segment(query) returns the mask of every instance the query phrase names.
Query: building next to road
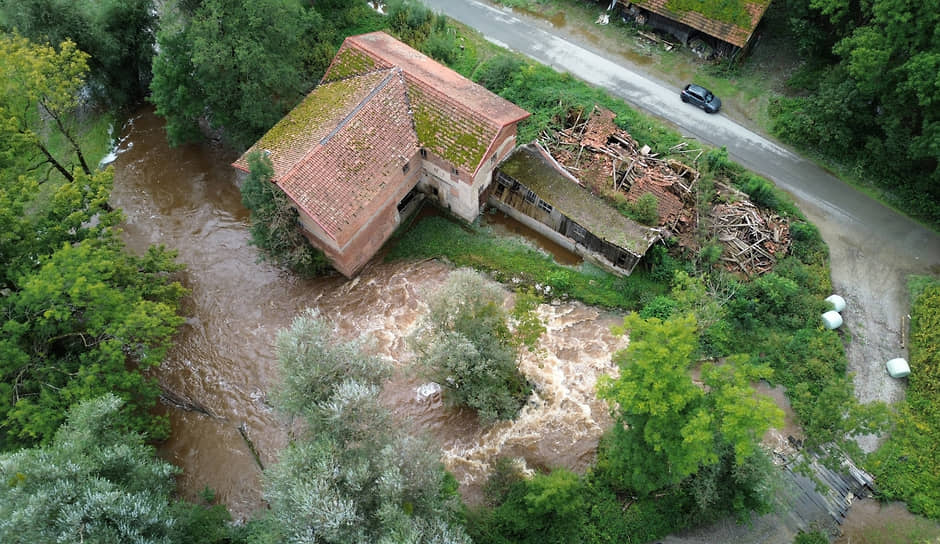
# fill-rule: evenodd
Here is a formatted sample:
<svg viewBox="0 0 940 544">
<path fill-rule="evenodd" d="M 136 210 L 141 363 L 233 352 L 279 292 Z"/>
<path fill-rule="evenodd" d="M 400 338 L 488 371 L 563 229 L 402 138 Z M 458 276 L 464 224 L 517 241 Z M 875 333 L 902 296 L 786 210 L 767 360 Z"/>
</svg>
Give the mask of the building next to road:
<svg viewBox="0 0 940 544">
<path fill-rule="evenodd" d="M 318 86 L 303 101 L 233 164 L 242 171 L 248 172 L 247 154 L 260 151 L 270 158 L 274 171 L 272 180 L 287 195 L 298 212 L 306 237 L 329 257 L 334 267 L 348 278 L 356 274 L 377 251 L 421 197 L 430 196 L 458 216 L 472 222 L 487 199 L 493 168 L 515 148 L 517 124 L 530 114 L 381 31 L 347 38 Z"/>
<path fill-rule="evenodd" d="M 595 196 L 567 171 L 556 163 L 549 153 L 537 144 L 530 144 L 519 148 L 498 167 L 489 201 L 492 206 L 572 252 L 616 274 L 629 275 L 652 244 L 662 238 L 662 230 L 646 227 L 628 218 Z"/>
<path fill-rule="evenodd" d="M 698 35 L 712 42 L 718 52 L 733 56 L 750 47 L 757 27 L 770 4 L 771 0 L 731 0 L 720 2 L 713 0 L 615 0 L 626 12 L 633 16 L 637 21 L 673 35 L 686 45 Z"/>
</svg>

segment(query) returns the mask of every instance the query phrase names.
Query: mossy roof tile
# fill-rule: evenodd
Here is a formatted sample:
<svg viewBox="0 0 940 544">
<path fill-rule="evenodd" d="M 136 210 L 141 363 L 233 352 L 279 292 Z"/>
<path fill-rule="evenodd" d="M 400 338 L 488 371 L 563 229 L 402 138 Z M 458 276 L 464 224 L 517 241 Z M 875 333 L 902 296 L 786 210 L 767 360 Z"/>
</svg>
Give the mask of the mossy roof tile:
<svg viewBox="0 0 940 544">
<path fill-rule="evenodd" d="M 746 2 L 744 8 L 750 17 L 750 24 L 744 27 L 710 18 L 696 11 L 676 12 L 667 8 L 668 0 L 633 0 L 633 3 L 652 12 L 672 20 L 677 21 L 702 32 L 738 47 L 744 47 L 747 43 L 770 4 L 770 0 L 765 0 Z"/>
</svg>

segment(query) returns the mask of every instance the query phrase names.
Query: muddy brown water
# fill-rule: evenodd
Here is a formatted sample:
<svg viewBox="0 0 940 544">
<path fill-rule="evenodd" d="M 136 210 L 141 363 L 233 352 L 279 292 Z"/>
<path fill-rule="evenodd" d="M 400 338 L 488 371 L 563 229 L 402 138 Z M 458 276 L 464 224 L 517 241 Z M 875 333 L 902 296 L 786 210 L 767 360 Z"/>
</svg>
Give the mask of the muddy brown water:
<svg viewBox="0 0 940 544">
<path fill-rule="evenodd" d="M 612 335 L 609 328 L 621 318 L 580 304 L 543 305 L 538 309 L 548 328 L 536 352 L 523 354 L 520 368 L 535 383 L 536 391 L 515 421 L 482 428 L 473 415 L 444 405 L 439 398 L 424 399 L 416 391 L 424 382 L 411 368 L 412 356 L 405 340 L 426 309 L 425 295 L 445 280 L 453 268 L 435 261 L 372 264 L 353 282 L 337 276 L 313 281 L 302 281 L 271 265 L 259 262 L 256 250 L 249 245 L 248 214 L 241 203 L 230 162 L 236 158 L 208 145 L 168 148 L 162 121 L 145 107 L 124 125 L 117 153 L 112 204 L 125 210 L 124 237 L 130 248 L 141 253 L 151 244 L 163 244 L 179 251 L 178 260 L 187 266 L 180 279 L 191 292 L 183 304 L 187 321 L 157 376 L 164 387 L 202 411 L 165 407 L 172 424 L 171 438 L 159 448 L 160 455 L 183 468 L 178 484 L 183 495 L 192 498 L 209 486 L 237 518 L 245 518 L 263 506 L 260 471 L 238 427 L 253 441 L 265 466 L 276 461 L 278 451 L 288 442 L 285 426 L 265 400 L 278 381 L 274 345 L 276 333 L 307 307 L 316 308 L 336 325 L 338 338 L 352 338 L 367 335 L 373 339 L 373 350 L 397 370 L 381 396 L 392 412 L 418 432 L 428 432 L 441 447 L 445 464 L 457 477 L 467 498 L 474 501 L 491 462 L 498 456 L 520 457 L 530 469 L 555 466 L 581 470 L 592 462 L 598 436 L 609 423 L 608 408 L 594 397 L 596 377 L 615 370 L 609 355 L 625 345 L 626 339 Z"/>
</svg>

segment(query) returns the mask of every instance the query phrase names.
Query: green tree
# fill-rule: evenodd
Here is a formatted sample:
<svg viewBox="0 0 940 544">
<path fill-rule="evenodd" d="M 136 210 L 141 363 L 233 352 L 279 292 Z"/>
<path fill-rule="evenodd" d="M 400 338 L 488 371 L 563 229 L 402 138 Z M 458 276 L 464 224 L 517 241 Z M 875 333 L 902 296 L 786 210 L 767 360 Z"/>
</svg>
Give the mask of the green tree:
<svg viewBox="0 0 940 544">
<path fill-rule="evenodd" d="M 200 135 L 198 122 L 205 117 L 213 129 L 222 129 L 226 138 L 237 147 L 246 147 L 277 122 L 313 85 L 326 68 L 329 58 L 326 54 L 332 34 L 316 11 L 304 7 L 299 0 L 203 0 L 190 16 L 184 11 L 165 11 L 157 37 L 160 53 L 154 60 L 150 99 L 156 106 L 157 113 L 167 118 L 167 132 L 172 144 L 195 140 Z"/>
<path fill-rule="evenodd" d="M 107 207 L 112 178 L 111 170 L 88 176 L 78 170 L 71 181 L 42 192 L 39 184 L 14 166 L 0 170 L 0 219 L 4 232 L 0 237 L 0 290 L 0 331 L 0 448 L 50 441 L 69 404 L 112 391 L 127 399 L 122 427 L 148 431 L 155 438 L 166 434 L 165 422 L 148 414 L 160 392 L 152 378 L 144 378 L 145 369 L 159 364 L 181 319 L 176 314 L 184 289 L 169 276 L 180 267 L 173 262 L 173 253 L 154 247 L 141 257 L 129 255 L 111 228 L 121 220 L 121 214 Z"/>
<path fill-rule="evenodd" d="M 800 80 L 811 94 L 797 98 L 779 100 L 773 111 L 775 130 L 785 138 L 826 154 L 878 181 L 907 210 L 936 224 L 940 219 L 940 101 L 940 83 L 936 77 L 940 64 L 940 45 L 935 32 L 940 23 L 940 12 L 933 3 L 904 0 L 874 0 L 870 2 L 847 2 L 843 0 L 789 0 L 788 9 L 799 40 L 812 36 L 806 48 L 812 54 L 806 73 Z"/>
<path fill-rule="evenodd" d="M 0 39 L 0 130 L 8 150 L 24 152 L 36 157 L 29 169 L 35 169 L 47 163 L 69 182 L 74 181 L 70 157 L 55 156 L 48 139 L 54 134 L 62 137 L 84 173 L 91 176 L 92 171 L 83 154 L 73 122 L 73 112 L 78 105 L 88 68 L 87 63 L 88 55 L 77 49 L 75 43 L 68 41 L 62 42 L 57 50 L 47 45 L 37 45 L 20 36 L 2 34 Z"/>
<path fill-rule="evenodd" d="M 255 535 L 258 541 L 328 543 L 367 542 L 469 542 L 457 519 L 458 503 L 455 480 L 442 469 L 438 452 L 421 439 L 397 431 L 389 413 L 378 403 L 378 391 L 387 370 L 377 358 L 362 354 L 360 343 L 333 342 L 333 330 L 313 311 L 308 311 L 278 335 L 278 356 L 284 381 L 275 403 L 284 414 L 304 417 L 304 432 L 279 454 L 279 462 L 265 470 L 265 496 L 271 506 L 270 516 Z"/>
<path fill-rule="evenodd" d="M 148 431 L 153 438 L 165 437 L 166 422 L 149 414 L 160 393 L 154 378 L 145 376 L 145 371 L 161 362 L 182 319 L 177 314 L 179 302 L 185 290 L 166 275 L 180 267 L 173 262 L 174 253 L 153 246 L 143 258 L 129 255 L 114 237 L 102 240 L 86 239 L 75 245 L 64 245 L 47 258 L 39 269 L 18 279 L 16 289 L 3 299 L 3 338 L 0 343 L 0 443 L 6 446 L 49 441 L 62 420 L 66 409 L 73 402 L 113 392 L 128 400 L 120 428 Z"/>
<path fill-rule="evenodd" d="M 662 321 L 656 318 L 644 319 L 634 313 L 625 318 L 621 334 L 629 330 L 631 340 L 628 348 L 613 355 L 621 375 L 616 379 L 607 377 L 599 382 L 599 396 L 609 401 L 617 421 L 603 459 L 603 468 L 619 486 L 645 494 L 661 488 L 677 484 L 701 469 L 719 463 L 724 444 L 731 447 L 736 464 L 741 464 L 754 454 L 765 429 L 782 423 L 782 413 L 769 400 L 756 397 L 748 384 L 750 380 L 768 376 L 768 368 L 747 365 L 742 358 L 731 359 L 719 366 L 702 365 L 703 388 L 694 383 L 689 373 L 697 347 L 696 322 L 691 314 Z"/>
<path fill-rule="evenodd" d="M 193 542 L 191 536 L 217 535 L 200 542 L 223 542 L 227 533 L 228 513 L 221 507 L 207 509 L 200 506 L 172 503 L 169 498 L 175 487 L 174 476 L 179 470 L 156 457 L 154 451 L 140 434 L 122 432 L 114 423 L 121 408 L 122 401 L 112 394 L 82 402 L 70 410 L 68 418 L 48 446 L 0 454 L 0 478 L 4 483 L 0 488 L 0 540 L 12 544 L 45 542 L 164 543 Z M 200 525 L 191 524 L 196 519 Z"/>
<path fill-rule="evenodd" d="M 261 256 L 304 276 L 311 277 L 323 274 L 331 268 L 329 262 L 321 251 L 313 247 L 301 231 L 298 212 L 291 204 L 289 198 L 271 180 L 273 169 L 269 158 L 256 151 L 247 157 L 250 171 L 241 188 L 243 204 L 251 211 L 250 222 L 251 243 L 263 251 Z"/>
<path fill-rule="evenodd" d="M 484 423 L 513 418 L 530 393 L 530 386 L 518 369 L 516 363 L 520 344 L 514 340 L 507 313 L 502 306 L 504 295 L 501 289 L 469 269 L 461 269 L 452 273 L 445 284 L 430 297 L 428 313 L 411 339 L 419 364 L 425 368 L 429 376 L 445 388 L 449 399 L 456 404 L 473 408 Z M 524 326 L 529 331 L 531 322 Z"/>
<path fill-rule="evenodd" d="M 155 10 L 152 0 L 0 0 L 0 14 L 7 27 L 15 29 L 34 42 L 58 44 L 67 41 L 74 42 L 79 49 L 89 54 L 91 90 L 104 99 L 112 106 L 125 106 L 141 98 L 145 92 L 150 75 L 156 24 Z"/>
</svg>

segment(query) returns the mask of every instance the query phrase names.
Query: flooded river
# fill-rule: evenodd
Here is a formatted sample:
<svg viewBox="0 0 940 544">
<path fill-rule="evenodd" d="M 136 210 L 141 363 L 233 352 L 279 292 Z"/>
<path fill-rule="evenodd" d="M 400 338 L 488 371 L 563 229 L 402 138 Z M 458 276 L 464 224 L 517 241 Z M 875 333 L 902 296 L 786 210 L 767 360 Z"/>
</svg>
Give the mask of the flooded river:
<svg viewBox="0 0 940 544">
<path fill-rule="evenodd" d="M 457 477 L 467 498 L 474 499 L 491 461 L 497 456 L 521 457 L 530 468 L 551 467 L 585 468 L 591 461 L 598 436 L 609 421 L 606 407 L 595 399 L 594 386 L 597 376 L 614 370 L 609 356 L 626 342 L 608 331 L 620 318 L 579 304 L 544 305 L 539 309 L 548 329 L 537 352 L 524 354 L 520 367 L 536 385 L 536 393 L 516 421 L 481 429 L 472 414 L 444 406 L 439 399 L 426 399 L 416 393 L 422 381 L 410 371 L 411 358 L 405 339 L 425 310 L 425 296 L 444 281 L 453 268 L 434 261 L 415 263 L 371 263 L 357 280 L 349 281 L 337 276 L 313 281 L 300 280 L 268 264 L 258 262 L 256 249 L 249 245 L 248 214 L 241 203 L 230 162 L 236 158 L 209 146 L 167 147 L 162 121 L 145 108 L 124 125 L 117 153 L 112 204 L 125 210 L 124 232 L 128 246 L 139 252 L 154 243 L 177 249 L 187 268 L 181 279 L 191 291 L 182 310 L 188 318 L 158 375 L 161 383 L 180 404 L 200 407 L 197 412 L 167 406 L 173 436 L 159 449 L 162 456 L 185 470 L 179 480 L 181 493 L 192 498 L 208 485 L 238 518 L 262 507 L 260 471 L 240 429 L 255 444 L 263 464 L 273 463 L 287 439 L 285 427 L 266 402 L 267 393 L 278 384 L 274 347 L 275 335 L 306 307 L 316 308 L 336 325 L 339 337 L 372 336 L 376 353 L 397 369 L 381 397 L 399 418 L 436 439 L 444 452 L 444 463 Z"/>
</svg>

